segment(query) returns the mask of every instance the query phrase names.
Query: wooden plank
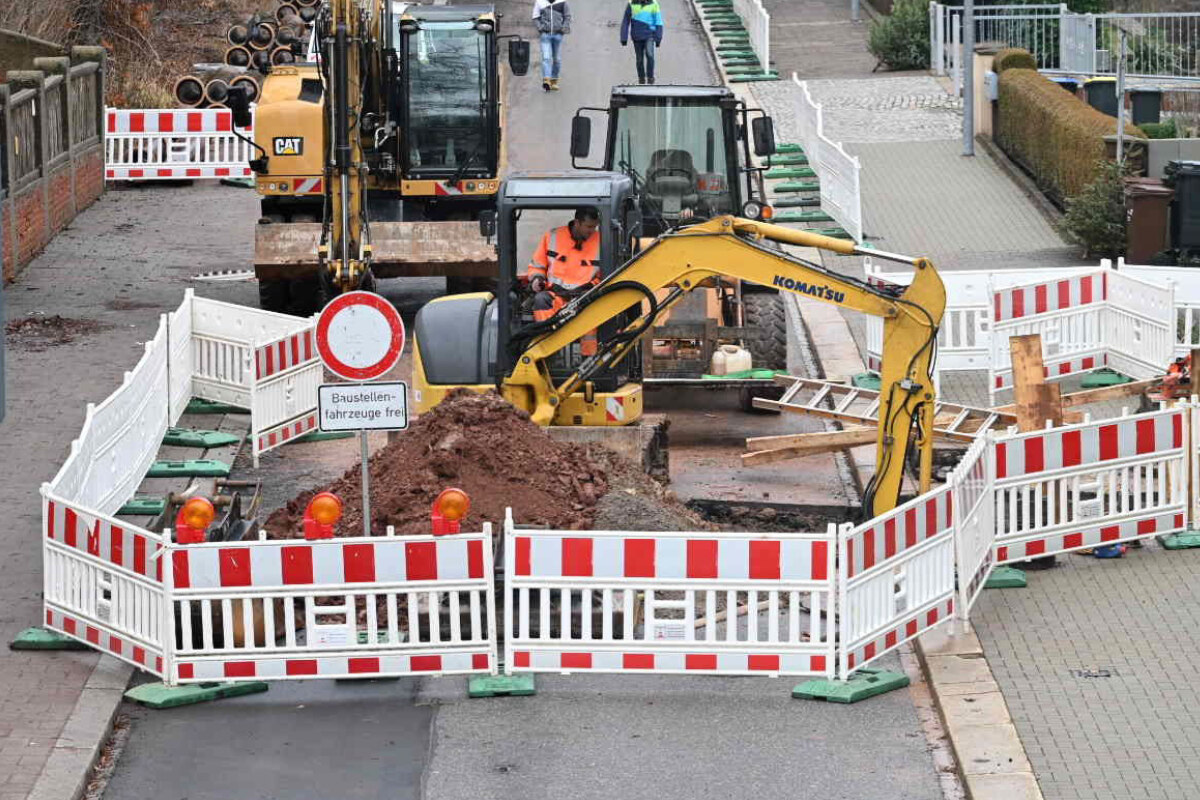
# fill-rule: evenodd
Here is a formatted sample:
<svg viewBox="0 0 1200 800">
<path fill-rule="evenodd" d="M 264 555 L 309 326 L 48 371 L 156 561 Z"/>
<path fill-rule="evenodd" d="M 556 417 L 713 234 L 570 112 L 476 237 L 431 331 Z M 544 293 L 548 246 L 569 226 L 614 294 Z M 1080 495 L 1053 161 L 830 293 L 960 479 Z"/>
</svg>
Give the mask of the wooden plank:
<svg viewBox="0 0 1200 800">
<path fill-rule="evenodd" d="M 1010 337 L 1010 346 L 1014 383 L 1014 403 L 1016 410 L 1018 429 L 1023 432 L 1035 431 L 1043 428 L 1047 419 L 1055 419 L 1061 426 L 1061 414 L 1060 395 L 1055 384 L 1055 391 L 1048 391 L 1045 376 L 1041 337 L 1039 333 Z"/>
<path fill-rule="evenodd" d="M 757 437 L 747 438 L 746 443 L 747 449 L 751 451 L 765 451 L 791 447 L 805 447 L 810 442 L 828 442 L 835 441 L 838 436 L 846 439 L 846 444 L 853 445 L 861 444 L 864 432 L 869 434 L 869 441 L 874 443 L 876 434 L 876 427 L 856 426 L 837 431 L 827 431 Z"/>
<path fill-rule="evenodd" d="M 1161 378 L 1155 378 L 1146 380 L 1088 390 L 1062 395 L 1061 400 L 1063 409 L 1076 408 L 1095 403 L 1119 399 L 1143 393 L 1154 388 L 1161 382 Z M 1008 414 L 1016 414 L 1015 404 L 1008 405 L 995 407 L 995 411 Z"/>
<path fill-rule="evenodd" d="M 850 447 L 874 444 L 878 434 L 873 428 L 857 427 L 839 431 L 818 432 L 798 435 L 800 441 L 795 445 L 779 448 L 746 453 L 741 456 L 743 466 L 753 466 L 772 463 L 789 459 L 841 450 Z"/>
</svg>

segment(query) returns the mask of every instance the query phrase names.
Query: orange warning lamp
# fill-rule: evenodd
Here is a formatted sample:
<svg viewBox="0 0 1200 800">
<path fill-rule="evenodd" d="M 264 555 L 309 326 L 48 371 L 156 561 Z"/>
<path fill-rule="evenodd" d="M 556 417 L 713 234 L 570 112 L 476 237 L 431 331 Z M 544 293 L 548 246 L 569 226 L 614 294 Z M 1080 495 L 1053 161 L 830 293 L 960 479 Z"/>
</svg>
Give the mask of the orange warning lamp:
<svg viewBox="0 0 1200 800">
<path fill-rule="evenodd" d="M 343 503 L 337 496 L 329 492 L 323 492 L 314 496 L 310 501 L 306 509 L 303 521 L 305 539 L 319 539 L 330 538 L 334 536 L 333 527 L 343 514 Z"/>
<path fill-rule="evenodd" d="M 768 205 L 764 205 L 762 209 L 762 220 L 767 221 L 773 219 L 774 215 L 774 211 L 772 207 Z"/>
<path fill-rule="evenodd" d="M 175 522 L 176 541 L 181 544 L 203 543 L 205 539 L 205 532 L 215 517 L 215 509 L 213 505 L 208 499 L 201 497 L 193 497 L 185 502 L 178 512 Z"/>
<path fill-rule="evenodd" d="M 468 495 L 460 489 L 454 488 L 447 488 L 441 492 L 435 500 L 432 507 L 432 531 L 434 536 L 452 534 L 460 532 L 460 522 L 468 513 L 470 509 L 470 501 Z"/>
</svg>

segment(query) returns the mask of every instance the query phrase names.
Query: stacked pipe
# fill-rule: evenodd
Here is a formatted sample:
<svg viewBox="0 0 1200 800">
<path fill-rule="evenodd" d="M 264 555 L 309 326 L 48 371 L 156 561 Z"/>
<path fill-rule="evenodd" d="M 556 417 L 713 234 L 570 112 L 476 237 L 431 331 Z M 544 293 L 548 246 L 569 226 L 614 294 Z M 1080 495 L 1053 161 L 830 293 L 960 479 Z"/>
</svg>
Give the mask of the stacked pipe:
<svg viewBox="0 0 1200 800">
<path fill-rule="evenodd" d="M 321 0 L 279 0 L 272 12 L 256 14 L 245 21 L 231 25 L 226 34 L 227 46 L 223 55 L 223 66 L 197 65 L 192 74 L 183 76 L 176 82 L 174 93 L 181 106 L 199 108 L 224 106 L 231 86 L 245 85 L 253 102 L 260 95 L 262 78 L 272 67 L 293 63 L 303 58 L 318 13 Z"/>
</svg>

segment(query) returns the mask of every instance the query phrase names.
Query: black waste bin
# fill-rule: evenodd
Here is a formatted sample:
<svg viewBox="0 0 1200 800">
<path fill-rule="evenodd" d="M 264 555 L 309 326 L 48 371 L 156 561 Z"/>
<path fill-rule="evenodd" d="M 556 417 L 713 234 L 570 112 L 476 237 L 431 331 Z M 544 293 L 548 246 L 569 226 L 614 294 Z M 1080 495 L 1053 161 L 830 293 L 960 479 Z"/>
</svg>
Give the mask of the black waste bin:
<svg viewBox="0 0 1200 800">
<path fill-rule="evenodd" d="M 1167 166 L 1164 183 L 1174 188 L 1175 196 L 1171 211 L 1171 244 L 1173 249 L 1200 249 L 1200 161 L 1170 161 Z"/>
<path fill-rule="evenodd" d="M 1072 94 L 1076 94 L 1080 82 L 1077 79 L 1065 77 L 1051 77 L 1050 80 Z"/>
<path fill-rule="evenodd" d="M 1090 78 L 1083 83 L 1089 105 L 1098 110 L 1115 118 L 1117 114 L 1116 79 L 1108 77 Z"/>
<path fill-rule="evenodd" d="M 1161 90 L 1153 89 L 1134 89 L 1129 91 L 1131 102 L 1132 122 L 1135 126 L 1144 123 L 1159 123 L 1161 114 L 1162 94 Z"/>
</svg>

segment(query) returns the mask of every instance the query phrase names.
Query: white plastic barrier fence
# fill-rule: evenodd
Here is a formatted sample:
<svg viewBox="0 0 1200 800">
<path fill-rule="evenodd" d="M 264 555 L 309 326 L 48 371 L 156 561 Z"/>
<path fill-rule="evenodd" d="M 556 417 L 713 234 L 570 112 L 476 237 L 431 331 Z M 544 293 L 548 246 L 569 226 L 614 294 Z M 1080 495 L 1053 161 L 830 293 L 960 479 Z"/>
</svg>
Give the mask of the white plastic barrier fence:
<svg viewBox="0 0 1200 800">
<path fill-rule="evenodd" d="M 1110 262 L 1102 261 L 1099 267 L 1087 266 L 1052 269 L 1015 268 L 992 271 L 982 270 L 949 270 L 938 272 L 946 288 L 947 304 L 939 334 L 935 372 L 987 370 L 990 358 L 992 291 L 1035 282 L 1045 278 L 1048 272 L 1057 277 L 1065 278 L 1109 268 Z M 883 322 L 881 318 L 869 317 L 866 321 L 866 350 L 869 370 L 880 371 L 882 356 Z M 912 272 L 886 272 L 868 257 L 862 260 L 867 281 L 875 285 L 895 284 L 907 287 L 912 281 Z"/>
<path fill-rule="evenodd" d="M 763 74 L 770 71 L 770 16 L 760 0 L 733 0 L 733 6 L 734 10 L 740 18 L 747 31 L 750 44 L 762 67 Z"/>
<path fill-rule="evenodd" d="M 988 434 L 974 440 L 963 458 L 952 473 L 949 481 L 953 488 L 953 509 L 955 533 L 955 559 L 958 582 L 957 617 L 966 621 L 995 564 L 994 556 L 995 526 L 993 493 L 995 466 L 994 457 L 995 447 Z"/>
<path fill-rule="evenodd" d="M 495 674 L 497 665 L 491 525 L 481 532 L 438 537 L 429 536 L 267 541 L 170 546 L 167 593 L 172 613 L 167 616 L 174 642 L 166 675 L 167 683 L 189 682 L 397 676 L 420 674 Z"/>
<path fill-rule="evenodd" d="M 994 403 L 998 392 L 1013 388 L 1010 337 L 1038 333 L 1042 338 L 1045 378 L 1054 380 L 1108 365 L 1135 379 L 1148 379 L 1162 373 L 1174 349 L 1173 288 L 1151 285 L 1111 270 L 1101 270 L 1094 273 L 994 291 L 992 313 L 994 321 L 991 348 L 989 389 Z"/>
<path fill-rule="evenodd" d="M 317 427 L 317 390 L 323 378 L 323 367 L 315 346 L 315 321 L 194 297 L 189 294 L 192 304 L 192 392 L 194 396 L 248 408 L 252 413 L 252 452 L 256 463 L 261 454 Z"/>
<path fill-rule="evenodd" d="M 506 522 L 505 565 L 505 662 L 510 672 L 589 672 L 834 676 L 835 534 L 832 525 L 825 534 L 583 532 L 516 529 L 510 517 Z"/>
<path fill-rule="evenodd" d="M 800 143 L 804 150 L 811 167 L 817 174 L 820 186 L 821 206 L 856 242 L 863 242 L 861 184 L 861 166 L 858 159 L 849 155 L 841 144 L 834 142 L 824 134 L 821 106 L 814 102 L 806 82 L 801 81 L 794 72 L 792 80 L 799 90 L 800 99 L 797 105 Z"/>
<path fill-rule="evenodd" d="M 1184 530 L 1187 513 L 1187 469 L 1190 408 L 1180 408 L 1005 437 L 995 441 L 995 561 L 999 564 Z"/>
<path fill-rule="evenodd" d="M 1118 271 L 1133 278 L 1162 287 L 1174 288 L 1175 356 L 1183 356 L 1189 354 L 1192 348 L 1200 347 L 1200 281 L 1194 267 L 1126 265 L 1121 258 L 1118 262 Z"/>
<path fill-rule="evenodd" d="M 955 544 L 951 487 L 949 483 L 860 526 L 844 525 L 838 535 L 840 640 L 838 674 L 841 679 L 924 632 L 952 618 L 954 610 L 955 580 Z"/>
<path fill-rule="evenodd" d="M 60 499 L 45 487 L 43 491 L 43 553 L 45 626 L 75 638 L 155 675 L 163 676 L 167 654 L 167 618 L 160 549 L 166 540 L 156 535 Z"/>
<path fill-rule="evenodd" d="M 256 157 L 256 150 L 249 142 L 235 134 L 231 110 L 223 108 L 195 109 L 111 109 L 107 110 L 105 172 L 106 180 L 163 180 L 247 177 L 253 175 L 247 163 Z M 252 127 L 237 131 L 247 138 L 252 138 Z"/>
</svg>

